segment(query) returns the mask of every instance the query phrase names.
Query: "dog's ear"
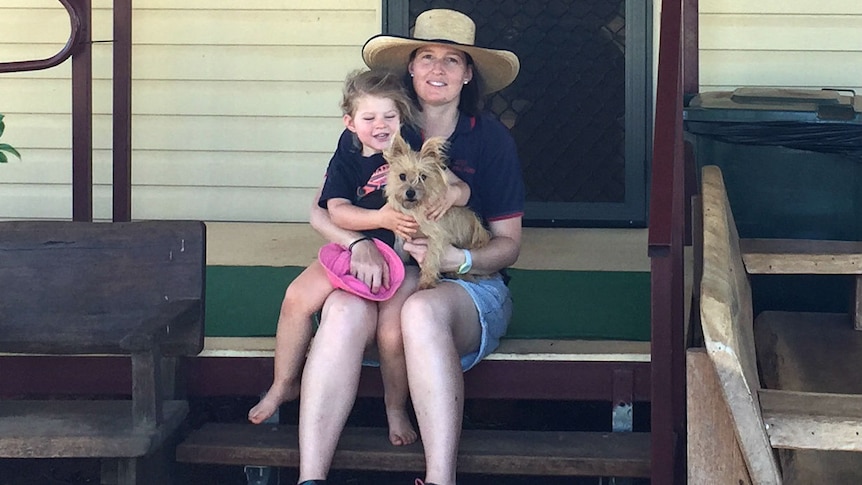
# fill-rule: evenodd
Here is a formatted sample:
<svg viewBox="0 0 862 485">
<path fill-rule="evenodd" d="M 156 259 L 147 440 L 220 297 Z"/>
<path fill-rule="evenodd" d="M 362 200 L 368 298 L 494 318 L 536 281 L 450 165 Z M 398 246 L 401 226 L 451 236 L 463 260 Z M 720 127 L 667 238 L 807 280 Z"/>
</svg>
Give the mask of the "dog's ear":
<svg viewBox="0 0 862 485">
<path fill-rule="evenodd" d="M 430 137 L 423 144 L 420 151 L 420 156 L 423 158 L 428 157 L 432 157 L 440 161 L 445 167 L 445 151 L 448 146 L 447 140 L 442 137 Z"/>
<path fill-rule="evenodd" d="M 400 133 L 396 133 L 392 140 L 390 146 L 383 151 L 384 158 L 389 159 L 401 156 L 409 152 L 411 148 L 407 142 L 403 138 Z"/>
</svg>

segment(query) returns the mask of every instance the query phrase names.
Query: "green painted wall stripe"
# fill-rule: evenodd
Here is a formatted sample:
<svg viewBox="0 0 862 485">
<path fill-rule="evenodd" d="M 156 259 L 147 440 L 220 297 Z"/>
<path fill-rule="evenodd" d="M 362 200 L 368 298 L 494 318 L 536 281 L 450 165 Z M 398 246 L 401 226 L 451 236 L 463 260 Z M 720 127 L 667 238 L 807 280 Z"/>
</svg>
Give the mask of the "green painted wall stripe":
<svg viewBox="0 0 862 485">
<path fill-rule="evenodd" d="M 616 272 L 527 270 L 511 269 L 511 286 L 515 303 L 515 314 L 507 336 L 511 338 L 574 338 L 648 341 L 650 337 L 649 272 Z M 274 336 L 278 313 L 284 289 L 304 268 L 298 266 L 278 267 L 252 266 L 207 266 L 207 335 L 220 337 L 233 336 Z"/>
</svg>

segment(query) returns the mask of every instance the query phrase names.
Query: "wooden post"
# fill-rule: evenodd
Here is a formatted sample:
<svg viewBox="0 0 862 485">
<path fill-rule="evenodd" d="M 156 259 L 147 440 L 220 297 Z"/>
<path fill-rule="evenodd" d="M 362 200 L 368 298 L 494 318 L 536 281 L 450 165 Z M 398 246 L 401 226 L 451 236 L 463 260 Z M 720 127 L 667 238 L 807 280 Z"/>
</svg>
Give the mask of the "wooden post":
<svg viewBox="0 0 862 485">
<path fill-rule="evenodd" d="M 862 330 L 862 275 L 857 275 L 855 278 L 854 288 L 852 305 L 851 306 L 851 311 L 854 312 L 853 316 L 854 326 L 856 330 Z"/>
<path fill-rule="evenodd" d="M 739 485 L 752 483 L 736 438 L 730 415 L 722 395 L 717 375 L 704 348 L 693 348 L 686 351 L 687 388 L 687 483 L 691 485 L 714 485 L 718 484 Z"/>
<path fill-rule="evenodd" d="M 157 344 L 154 350 L 132 353 L 132 397 L 133 401 L 132 410 L 134 426 L 151 427 L 159 426 L 163 421 L 161 372 L 160 367 L 161 357 Z"/>
</svg>

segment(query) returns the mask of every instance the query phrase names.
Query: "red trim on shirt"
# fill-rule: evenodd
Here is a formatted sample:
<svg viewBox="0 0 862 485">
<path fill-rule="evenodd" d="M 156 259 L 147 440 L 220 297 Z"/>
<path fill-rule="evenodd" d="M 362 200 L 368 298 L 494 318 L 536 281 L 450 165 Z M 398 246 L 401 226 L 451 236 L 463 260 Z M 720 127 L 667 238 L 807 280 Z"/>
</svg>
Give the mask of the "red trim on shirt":
<svg viewBox="0 0 862 485">
<path fill-rule="evenodd" d="M 523 217 L 524 213 L 525 212 L 522 211 L 518 212 L 497 216 L 493 218 L 488 218 L 487 221 L 490 222 L 505 220 L 519 217 Z"/>
</svg>

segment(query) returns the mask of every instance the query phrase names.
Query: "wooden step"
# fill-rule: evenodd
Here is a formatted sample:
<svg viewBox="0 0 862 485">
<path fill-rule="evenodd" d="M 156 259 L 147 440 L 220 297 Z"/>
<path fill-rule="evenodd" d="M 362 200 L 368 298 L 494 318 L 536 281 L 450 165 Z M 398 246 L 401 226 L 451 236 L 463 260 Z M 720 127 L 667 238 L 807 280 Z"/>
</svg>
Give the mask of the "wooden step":
<svg viewBox="0 0 862 485">
<path fill-rule="evenodd" d="M 635 433 L 484 430 L 463 430 L 461 440 L 458 467 L 460 473 L 503 475 L 650 477 L 650 433 Z M 209 423 L 192 433 L 177 447 L 177 460 L 185 463 L 298 467 L 299 457 L 297 427 L 286 425 L 265 425 Z M 333 469 L 393 471 L 424 471 L 424 459 L 421 443 L 397 448 L 389 443 L 386 429 L 349 427 L 344 430 L 333 461 Z"/>
</svg>

